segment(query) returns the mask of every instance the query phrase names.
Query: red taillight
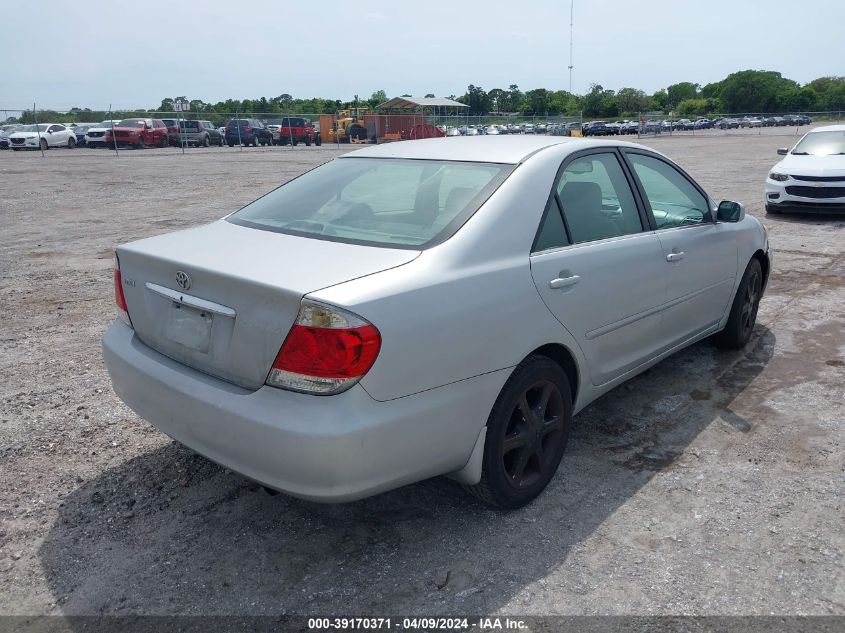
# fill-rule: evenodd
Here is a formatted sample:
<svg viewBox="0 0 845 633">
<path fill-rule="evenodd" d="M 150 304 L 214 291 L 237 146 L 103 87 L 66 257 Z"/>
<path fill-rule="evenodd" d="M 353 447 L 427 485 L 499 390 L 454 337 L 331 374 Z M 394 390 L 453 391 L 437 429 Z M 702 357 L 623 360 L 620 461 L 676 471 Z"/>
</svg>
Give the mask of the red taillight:
<svg viewBox="0 0 845 633">
<path fill-rule="evenodd" d="M 339 329 L 309 327 L 297 324 L 290 330 L 272 368 L 295 373 L 325 378 L 350 378 L 362 376 L 369 370 L 378 354 L 380 346 L 380 334 L 373 325 L 365 325 L 360 327 Z"/>
<path fill-rule="evenodd" d="M 337 308 L 308 303 L 304 303 L 297 319 L 277 355 L 267 380 L 269 385 L 310 393 L 333 394 L 348 389 L 364 376 L 373 365 L 380 351 L 381 337 L 376 327 L 353 314 Z"/>
<path fill-rule="evenodd" d="M 114 282 L 114 290 L 115 302 L 118 312 L 118 317 L 126 323 L 126 324 L 131 326 L 127 306 L 123 289 L 123 284 L 122 277 L 117 256 L 114 257 L 114 272 L 113 276 Z"/>
<path fill-rule="evenodd" d="M 242 128 L 243 131 L 248 132 L 252 130 L 252 127 L 250 126 L 246 126 Z"/>
</svg>

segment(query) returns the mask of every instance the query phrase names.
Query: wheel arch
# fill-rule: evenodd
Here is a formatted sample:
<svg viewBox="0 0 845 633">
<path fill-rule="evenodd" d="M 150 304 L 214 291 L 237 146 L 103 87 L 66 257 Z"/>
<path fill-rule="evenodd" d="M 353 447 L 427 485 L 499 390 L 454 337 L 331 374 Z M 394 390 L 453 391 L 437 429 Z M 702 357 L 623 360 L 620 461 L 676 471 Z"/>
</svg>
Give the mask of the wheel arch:
<svg viewBox="0 0 845 633">
<path fill-rule="evenodd" d="M 770 271 L 770 263 L 768 258 L 761 248 L 753 253 L 752 259 L 757 259 L 761 266 L 764 278 L 763 287 L 765 288 L 768 283 Z"/>
<path fill-rule="evenodd" d="M 525 357 L 533 355 L 540 355 L 548 357 L 559 365 L 563 370 L 567 376 L 570 385 L 572 402 L 574 407 L 577 400 L 581 384 L 581 380 L 579 367 L 575 357 L 567 347 L 558 343 L 550 343 L 541 346 L 535 349 Z"/>
</svg>

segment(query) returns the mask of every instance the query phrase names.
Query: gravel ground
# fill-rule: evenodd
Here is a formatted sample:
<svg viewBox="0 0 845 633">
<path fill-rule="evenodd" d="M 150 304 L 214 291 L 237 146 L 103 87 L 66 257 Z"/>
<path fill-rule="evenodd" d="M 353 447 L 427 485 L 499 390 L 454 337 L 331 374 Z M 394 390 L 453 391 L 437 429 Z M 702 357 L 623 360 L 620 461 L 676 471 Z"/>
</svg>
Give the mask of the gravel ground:
<svg viewBox="0 0 845 633">
<path fill-rule="evenodd" d="M 176 444 L 129 411 L 112 392 L 98 341 L 114 314 L 111 277 L 113 248 L 117 243 L 210 221 L 339 152 L 332 147 L 192 150 L 189 158 L 171 150 L 124 151 L 117 160 L 104 150 L 51 150 L 47 154 L 0 152 L 2 240 L 0 252 L 0 614 L 456 614 L 845 614 L 843 477 L 845 424 L 845 226 L 844 218 L 764 217 L 775 253 L 774 271 L 753 340 L 743 353 L 720 352 L 705 340 L 608 394 L 579 415 L 562 468 L 544 495 L 524 510 L 503 514 L 478 505 L 448 479 L 431 480 L 353 504 L 328 506 L 265 494 L 259 487 Z M 677 160 L 716 197 L 744 200 L 751 214 L 762 217 L 762 182 L 776 159 L 775 148 L 793 141 L 766 130 L 761 134 L 703 134 L 644 140 Z"/>
</svg>

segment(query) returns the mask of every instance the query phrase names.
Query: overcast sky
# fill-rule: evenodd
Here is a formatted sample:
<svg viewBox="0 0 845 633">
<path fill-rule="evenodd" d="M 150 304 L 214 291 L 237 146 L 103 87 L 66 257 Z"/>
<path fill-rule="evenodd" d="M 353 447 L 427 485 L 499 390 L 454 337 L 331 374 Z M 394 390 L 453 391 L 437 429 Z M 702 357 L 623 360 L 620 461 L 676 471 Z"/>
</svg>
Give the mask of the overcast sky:
<svg viewBox="0 0 845 633">
<path fill-rule="evenodd" d="M 182 95 L 206 101 L 281 95 L 351 99 L 356 93 L 365 98 L 380 88 L 389 95 L 462 95 L 470 82 L 487 90 L 516 83 L 523 91 L 535 88 L 568 89 L 570 0 L 419 2 L 368 0 L 364 2 L 285 2 L 273 0 L 177 2 L 112 0 L 31 0 L 19 4 L 14 16 L 0 17 L 0 108 L 24 108 L 36 101 L 39 108 L 157 107 L 163 97 Z M 845 75 L 845 0 L 710 0 L 704 3 L 685 0 L 575 0 L 574 91 L 583 94 L 593 82 L 615 90 L 629 85 L 651 92 L 680 81 L 713 82 L 741 69 L 776 70 L 802 83 L 824 75 Z"/>
</svg>

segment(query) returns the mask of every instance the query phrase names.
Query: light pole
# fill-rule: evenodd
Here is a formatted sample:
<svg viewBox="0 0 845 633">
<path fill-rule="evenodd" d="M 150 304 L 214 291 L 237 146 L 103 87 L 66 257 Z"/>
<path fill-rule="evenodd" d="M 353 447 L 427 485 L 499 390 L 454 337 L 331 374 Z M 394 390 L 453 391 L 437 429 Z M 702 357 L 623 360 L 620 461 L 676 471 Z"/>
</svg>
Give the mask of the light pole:
<svg viewBox="0 0 845 633">
<path fill-rule="evenodd" d="M 573 63 L 573 52 L 574 44 L 573 40 L 574 24 L 574 0 L 571 0 L 570 23 L 570 62 L 568 67 L 569 71 L 569 93 L 572 94 L 573 87 L 572 82 L 574 64 Z"/>
</svg>

